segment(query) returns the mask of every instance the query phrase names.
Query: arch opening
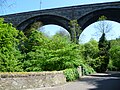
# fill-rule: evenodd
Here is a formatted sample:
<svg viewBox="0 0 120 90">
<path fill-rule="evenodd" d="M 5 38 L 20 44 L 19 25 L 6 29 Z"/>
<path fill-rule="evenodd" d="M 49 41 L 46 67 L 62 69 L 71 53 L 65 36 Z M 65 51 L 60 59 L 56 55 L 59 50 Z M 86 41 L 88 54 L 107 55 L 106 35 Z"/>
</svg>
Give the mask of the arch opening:
<svg viewBox="0 0 120 90">
<path fill-rule="evenodd" d="M 117 22 L 119 22 L 120 24 L 120 16 L 119 18 L 120 14 L 120 8 L 104 8 L 99 10 L 93 11 L 92 11 L 89 13 L 88 13 L 82 17 L 78 19 L 78 22 L 82 29 L 83 30 L 88 26 L 93 23 L 97 21 L 98 21 L 98 19 L 99 17 L 104 15 L 105 16 L 107 17 L 107 20 L 111 20 Z"/>
<path fill-rule="evenodd" d="M 48 25 L 43 25 L 43 26 L 38 28 L 38 30 L 42 32 L 47 36 L 51 37 L 55 35 L 55 34 L 59 34 L 63 36 L 68 36 L 66 37 L 70 38 L 70 35 L 68 31 L 64 28 L 58 25 L 50 24 Z"/>
<path fill-rule="evenodd" d="M 95 41 L 99 41 L 100 36 L 101 38 L 102 33 L 99 28 L 100 23 L 103 23 L 99 21 L 98 21 L 96 22 L 95 22 L 86 27 L 81 34 L 79 38 L 80 43 L 86 43 L 90 41 L 92 39 L 97 40 Z M 105 27 L 108 27 L 106 28 L 111 30 L 108 30 L 106 33 L 105 31 L 106 35 L 106 39 L 109 40 L 115 39 L 120 37 L 120 31 L 119 26 L 120 28 L 120 23 L 114 21 L 108 20 L 103 21 L 105 22 Z"/>
<path fill-rule="evenodd" d="M 58 16 L 54 15 L 38 15 L 40 16 L 36 16 L 28 19 L 24 21 L 16 27 L 20 30 L 24 30 L 22 31 L 24 32 L 31 27 L 34 23 L 38 23 L 41 22 L 41 23 L 40 27 L 41 26 L 52 24 L 60 26 L 64 28 L 70 33 L 69 28 L 68 30 L 68 26 L 69 20 L 63 17 Z"/>
</svg>

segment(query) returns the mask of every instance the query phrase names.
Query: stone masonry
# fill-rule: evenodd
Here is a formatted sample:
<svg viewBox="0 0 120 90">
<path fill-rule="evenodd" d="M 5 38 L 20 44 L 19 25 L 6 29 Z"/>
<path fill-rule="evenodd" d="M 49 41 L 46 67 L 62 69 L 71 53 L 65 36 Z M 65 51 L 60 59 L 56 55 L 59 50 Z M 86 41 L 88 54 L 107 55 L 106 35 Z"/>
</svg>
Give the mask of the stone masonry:
<svg viewBox="0 0 120 90">
<path fill-rule="evenodd" d="M 50 87 L 62 84 L 65 84 L 66 83 L 66 79 L 63 73 L 63 71 L 54 71 L 50 72 L 26 72 L 10 73 L 0 73 L 0 90 L 19 90 L 28 89 L 37 88 L 46 87 Z"/>
</svg>

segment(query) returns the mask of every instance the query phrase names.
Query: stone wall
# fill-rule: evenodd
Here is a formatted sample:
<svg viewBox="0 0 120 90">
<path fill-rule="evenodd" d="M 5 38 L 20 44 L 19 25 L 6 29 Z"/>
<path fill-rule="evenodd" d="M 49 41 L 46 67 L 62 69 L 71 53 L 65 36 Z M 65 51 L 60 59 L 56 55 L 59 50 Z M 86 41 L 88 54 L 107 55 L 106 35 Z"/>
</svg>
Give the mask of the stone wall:
<svg viewBox="0 0 120 90">
<path fill-rule="evenodd" d="M 55 71 L 53 72 L 26 72 L 10 73 L 0 73 L 0 90 L 17 90 L 28 89 L 45 87 L 50 87 L 66 83 L 66 79 L 63 73 L 63 71 Z"/>
</svg>

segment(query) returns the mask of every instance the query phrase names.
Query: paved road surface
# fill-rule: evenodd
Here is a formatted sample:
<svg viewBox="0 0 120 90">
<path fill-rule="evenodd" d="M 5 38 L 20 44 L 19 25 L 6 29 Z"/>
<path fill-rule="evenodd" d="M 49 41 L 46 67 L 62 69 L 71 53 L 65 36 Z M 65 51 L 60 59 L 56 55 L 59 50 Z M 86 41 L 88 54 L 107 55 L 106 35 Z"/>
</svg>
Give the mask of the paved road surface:
<svg viewBox="0 0 120 90">
<path fill-rule="evenodd" d="M 109 72 L 107 73 L 100 73 L 94 74 L 90 76 L 85 76 L 81 78 L 81 80 L 75 82 L 71 82 L 64 85 L 53 87 L 48 88 L 34 89 L 28 89 L 31 90 L 120 90 L 120 72 Z"/>
</svg>

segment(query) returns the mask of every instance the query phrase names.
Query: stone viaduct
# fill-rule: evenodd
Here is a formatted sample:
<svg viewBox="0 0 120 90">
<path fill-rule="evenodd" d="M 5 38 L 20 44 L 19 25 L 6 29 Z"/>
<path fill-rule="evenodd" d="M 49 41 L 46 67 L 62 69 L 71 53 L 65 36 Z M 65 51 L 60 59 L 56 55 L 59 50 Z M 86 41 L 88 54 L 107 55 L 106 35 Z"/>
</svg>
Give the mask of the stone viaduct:
<svg viewBox="0 0 120 90">
<path fill-rule="evenodd" d="M 53 24 L 61 26 L 67 30 L 70 34 L 71 35 L 72 33 L 69 28 L 69 24 L 70 20 L 77 20 L 79 24 L 80 25 L 82 30 L 83 30 L 89 25 L 97 21 L 98 19 L 101 15 L 105 15 L 109 21 L 110 20 L 115 21 L 120 23 L 120 1 L 116 2 L 114 2 L 102 3 L 92 4 L 82 5 L 66 7 L 50 9 L 42 10 L 33 11 L 18 13 L 8 15 L 0 16 L 5 18 L 5 22 L 11 23 L 19 30 L 26 30 L 29 26 L 35 22 L 40 21 L 44 24 L 43 25 Z"/>
</svg>

